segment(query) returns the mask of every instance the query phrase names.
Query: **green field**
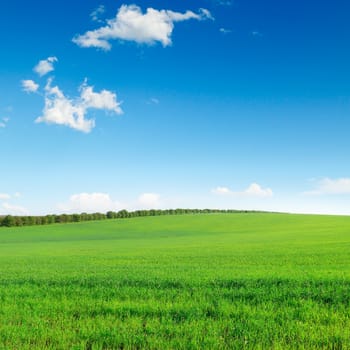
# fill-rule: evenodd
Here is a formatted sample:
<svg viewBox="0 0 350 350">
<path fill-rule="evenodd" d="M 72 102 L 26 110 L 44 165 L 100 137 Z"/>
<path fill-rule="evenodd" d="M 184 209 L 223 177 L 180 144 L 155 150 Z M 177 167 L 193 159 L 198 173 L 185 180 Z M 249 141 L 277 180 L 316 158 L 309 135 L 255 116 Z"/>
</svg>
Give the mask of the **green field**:
<svg viewBox="0 0 350 350">
<path fill-rule="evenodd" d="M 148 217 L 67 224 L 0 229 L 0 349 L 243 349 L 350 349 L 350 217 L 247 213 L 243 214 L 213 214 Z"/>
</svg>

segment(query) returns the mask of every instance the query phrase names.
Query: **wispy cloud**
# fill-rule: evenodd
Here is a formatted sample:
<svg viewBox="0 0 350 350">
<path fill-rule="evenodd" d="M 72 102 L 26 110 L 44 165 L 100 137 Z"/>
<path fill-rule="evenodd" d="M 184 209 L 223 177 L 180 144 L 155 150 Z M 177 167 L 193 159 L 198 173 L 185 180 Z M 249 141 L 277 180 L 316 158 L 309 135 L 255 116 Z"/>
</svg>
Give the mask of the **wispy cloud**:
<svg viewBox="0 0 350 350">
<path fill-rule="evenodd" d="M 302 194 L 309 195 L 343 195 L 350 194 L 350 178 L 341 178 L 335 179 L 327 178 L 323 178 L 323 179 L 316 181 L 315 182 L 315 187 L 313 190 L 305 192 Z"/>
<path fill-rule="evenodd" d="M 174 27 L 174 23 L 193 19 L 198 20 L 213 19 L 209 11 L 205 9 L 200 9 L 198 13 L 187 11 L 184 13 L 176 12 L 169 10 L 157 10 L 149 7 L 144 14 L 140 7 L 135 5 L 122 5 L 119 9 L 115 18 L 107 20 L 107 25 L 98 29 L 89 31 L 82 35 L 78 35 L 73 38 L 73 42 L 82 47 L 93 47 L 105 50 L 111 50 L 111 40 L 116 40 L 131 41 L 140 44 L 145 44 L 150 45 L 159 42 L 165 47 L 172 44 L 171 37 Z"/>
<path fill-rule="evenodd" d="M 258 184 L 256 183 L 251 183 L 245 190 L 241 191 L 232 191 L 230 188 L 226 187 L 217 187 L 215 188 L 211 191 L 213 194 L 225 196 L 232 196 L 263 197 L 269 197 L 273 196 L 273 191 L 269 188 L 264 188 Z"/>
<path fill-rule="evenodd" d="M 103 21 L 99 18 L 105 13 L 105 6 L 103 5 L 99 5 L 90 15 L 92 21 L 101 23 Z"/>
<path fill-rule="evenodd" d="M 233 0 L 212 0 L 212 1 L 215 5 L 224 6 L 231 6 L 233 4 Z"/>
<path fill-rule="evenodd" d="M 152 104 L 154 105 L 158 105 L 160 103 L 159 99 L 152 97 L 154 98 L 150 98 L 147 102 L 147 104 L 152 105 Z"/>
<path fill-rule="evenodd" d="M 87 114 L 90 109 L 94 109 L 112 112 L 116 114 L 122 114 L 123 112 L 117 99 L 117 95 L 113 92 L 106 90 L 105 89 L 99 92 L 95 92 L 93 86 L 88 86 L 86 80 L 80 87 L 80 97 L 73 99 L 68 98 L 58 86 L 52 86 L 52 81 L 50 78 L 45 88 L 45 106 L 43 110 L 43 115 L 37 118 L 35 122 L 39 123 L 44 122 L 50 124 L 64 125 L 82 132 L 88 133 L 95 127 L 95 120 L 87 118 Z"/>
<path fill-rule="evenodd" d="M 21 83 L 23 91 L 30 93 L 32 93 L 37 92 L 39 88 L 39 84 L 36 83 L 32 80 L 22 80 Z"/>
<path fill-rule="evenodd" d="M 220 28 L 219 31 L 224 34 L 227 34 L 232 33 L 232 30 L 223 28 Z"/>
<path fill-rule="evenodd" d="M 6 127 L 8 122 L 10 119 L 11 118 L 6 117 L 2 117 L 4 118 L 0 119 L 0 128 L 4 128 Z"/>
<path fill-rule="evenodd" d="M 57 57 L 49 57 L 45 60 L 40 60 L 38 64 L 35 66 L 33 70 L 40 76 L 43 76 L 50 72 L 54 70 L 54 66 L 53 64 L 58 61 Z"/>
</svg>

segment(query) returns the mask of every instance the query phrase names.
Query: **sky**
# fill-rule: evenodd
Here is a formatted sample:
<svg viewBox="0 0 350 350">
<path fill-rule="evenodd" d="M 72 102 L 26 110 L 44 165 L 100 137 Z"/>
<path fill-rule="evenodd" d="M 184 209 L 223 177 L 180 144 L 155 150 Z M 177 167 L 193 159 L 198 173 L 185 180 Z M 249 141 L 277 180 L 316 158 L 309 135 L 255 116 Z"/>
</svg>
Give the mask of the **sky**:
<svg viewBox="0 0 350 350">
<path fill-rule="evenodd" d="M 345 0 L 325 1 L 277 0 L 121 1 L 117 0 L 51 1 L 3 0 L 0 13 L 0 40 L 2 45 L 0 63 L 0 215 L 39 215 L 43 214 L 160 208 L 207 208 L 261 210 L 307 213 L 350 214 L 350 45 L 350 3 Z"/>
</svg>

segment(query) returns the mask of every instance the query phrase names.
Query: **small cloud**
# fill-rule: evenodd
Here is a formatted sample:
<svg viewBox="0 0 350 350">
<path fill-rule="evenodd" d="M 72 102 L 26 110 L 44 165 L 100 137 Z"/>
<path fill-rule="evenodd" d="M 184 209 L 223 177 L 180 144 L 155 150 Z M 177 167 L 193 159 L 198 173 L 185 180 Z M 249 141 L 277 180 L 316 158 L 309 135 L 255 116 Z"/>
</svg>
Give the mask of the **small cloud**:
<svg viewBox="0 0 350 350">
<path fill-rule="evenodd" d="M 4 204 L 3 202 L 1 206 L 3 209 L 4 214 L 9 215 L 26 215 L 28 214 L 28 210 L 25 208 L 21 206 L 13 205 L 6 202 Z"/>
<path fill-rule="evenodd" d="M 12 197 L 8 194 L 4 193 L 0 193 L 0 200 L 7 200 L 11 198 Z"/>
<path fill-rule="evenodd" d="M 242 193 L 249 196 L 267 197 L 271 197 L 273 194 L 272 190 L 269 188 L 262 188 L 259 184 L 255 183 L 253 183 Z"/>
<path fill-rule="evenodd" d="M 69 198 L 68 202 L 58 205 L 58 209 L 63 212 L 71 213 L 75 213 L 88 212 L 86 213 L 101 212 L 114 211 L 122 209 L 121 205 L 119 202 L 112 200 L 111 196 L 107 193 L 96 193 L 84 193 L 74 194 Z"/>
<path fill-rule="evenodd" d="M 226 187 L 218 187 L 216 188 L 211 191 L 213 194 L 222 195 L 230 195 L 234 193 L 228 188 Z"/>
<path fill-rule="evenodd" d="M 223 28 L 220 28 L 219 31 L 224 34 L 228 34 L 232 32 L 232 30 Z"/>
<path fill-rule="evenodd" d="M 140 44 L 153 45 L 151 44 L 160 43 L 165 47 L 171 45 L 171 37 L 174 27 L 174 23 L 192 19 L 199 20 L 214 19 L 208 10 L 201 8 L 198 14 L 188 10 L 184 13 L 176 12 L 169 10 L 157 10 L 149 7 L 144 14 L 140 7 L 135 5 L 122 5 L 114 18 L 107 20 L 107 25 L 94 30 L 88 31 L 84 34 L 75 36 L 72 41 L 80 47 L 93 47 L 108 51 L 111 49 L 111 40 L 131 41 Z"/>
<path fill-rule="evenodd" d="M 19 192 L 15 192 L 14 197 L 16 198 L 20 198 L 21 197 L 21 193 Z"/>
<path fill-rule="evenodd" d="M 259 197 L 269 197 L 273 196 L 273 191 L 269 188 L 261 188 L 263 187 L 256 183 L 251 183 L 248 188 L 240 192 L 237 192 L 233 191 L 227 187 L 218 187 L 214 189 L 211 191 L 213 194 L 225 196 L 230 196 Z"/>
<path fill-rule="evenodd" d="M 50 72 L 54 70 L 54 68 L 53 64 L 58 61 L 57 57 L 49 57 L 45 60 L 42 60 L 35 66 L 33 70 L 40 76 L 43 76 Z"/>
<path fill-rule="evenodd" d="M 99 18 L 105 13 L 105 6 L 103 5 L 101 5 L 97 7 L 90 15 L 92 21 L 102 23 L 100 22 L 104 22 Z"/>
<path fill-rule="evenodd" d="M 27 92 L 28 93 L 32 93 L 37 92 L 39 88 L 39 84 L 36 83 L 32 80 L 22 80 L 21 82 L 23 91 Z"/>
<path fill-rule="evenodd" d="M 350 194 L 350 178 L 342 178 L 334 179 L 328 178 L 324 178 L 322 179 L 317 181 L 313 181 L 315 182 L 315 186 L 314 190 L 309 191 L 302 193 L 305 195 L 343 195 Z"/>
<path fill-rule="evenodd" d="M 94 109 L 106 111 L 110 111 L 116 114 L 122 114 L 123 112 L 117 99 L 117 95 L 111 91 L 103 90 L 99 92 L 95 92 L 93 86 L 88 86 L 86 80 L 80 87 L 80 96 L 74 100 L 67 98 L 58 86 L 51 87 L 52 80 L 50 78 L 45 88 L 45 106 L 43 110 L 43 114 L 34 121 L 38 123 L 44 122 L 48 124 L 53 124 L 64 125 L 82 132 L 88 133 L 95 127 L 95 120 L 86 118 L 87 114 L 90 109 Z"/>
<path fill-rule="evenodd" d="M 137 202 L 138 206 L 142 208 L 143 209 L 152 209 L 159 208 L 160 206 L 160 195 L 155 193 L 142 193 L 138 198 Z"/>
</svg>

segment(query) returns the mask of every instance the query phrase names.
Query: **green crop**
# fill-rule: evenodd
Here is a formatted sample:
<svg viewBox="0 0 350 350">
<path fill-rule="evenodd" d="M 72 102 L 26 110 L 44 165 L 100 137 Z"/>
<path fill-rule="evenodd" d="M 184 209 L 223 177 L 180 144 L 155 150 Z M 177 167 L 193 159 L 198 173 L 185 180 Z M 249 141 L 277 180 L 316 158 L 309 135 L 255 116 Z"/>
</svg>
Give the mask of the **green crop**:
<svg viewBox="0 0 350 350">
<path fill-rule="evenodd" d="M 0 349 L 350 349 L 350 217 L 247 213 L 243 214 L 210 214 L 149 217 L 68 224 L 0 229 Z"/>
</svg>

